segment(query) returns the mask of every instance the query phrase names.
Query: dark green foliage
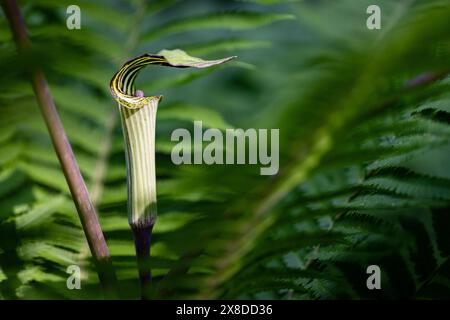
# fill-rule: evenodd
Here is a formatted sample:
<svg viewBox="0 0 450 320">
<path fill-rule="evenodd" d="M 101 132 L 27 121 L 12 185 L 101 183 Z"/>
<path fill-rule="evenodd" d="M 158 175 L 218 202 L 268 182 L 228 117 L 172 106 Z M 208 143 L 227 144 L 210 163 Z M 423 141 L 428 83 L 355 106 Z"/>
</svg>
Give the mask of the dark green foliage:
<svg viewBox="0 0 450 320">
<path fill-rule="evenodd" d="M 365 8 L 374 1 L 247 1 L 138 1 L 78 1 L 82 11 L 82 30 L 65 29 L 65 9 L 72 1 L 34 0 L 22 6 L 35 48 L 32 56 L 17 56 L 3 16 L 0 20 L 0 284 L 1 298 L 101 298 L 98 281 L 70 196 L 26 76 L 30 64 L 42 65 L 79 163 L 97 206 L 120 282 L 122 298 L 138 298 L 138 285 L 132 237 L 127 224 L 125 168 L 122 137 L 115 102 L 109 97 L 108 82 L 120 65 L 131 56 L 179 47 L 207 59 L 238 54 L 239 60 L 211 71 L 175 71 L 152 68 L 140 75 L 136 86 L 148 95 L 165 94 L 157 115 L 157 141 L 158 219 L 154 233 L 151 264 L 155 282 L 153 295 L 157 298 L 262 298 L 285 299 L 368 298 L 445 298 L 450 296 L 449 236 L 450 82 L 445 73 L 450 69 L 450 6 L 448 1 L 379 1 L 383 14 L 382 31 L 367 31 Z M 273 177 L 259 176 L 258 166 L 174 166 L 170 159 L 170 132 L 179 126 L 191 129 L 193 120 L 202 120 L 207 127 L 280 128 L 280 173 Z M 80 265 L 83 271 L 82 290 L 67 290 L 65 269 L 72 264 Z M 366 268 L 374 263 L 382 269 L 382 290 L 368 290 Z"/>
</svg>

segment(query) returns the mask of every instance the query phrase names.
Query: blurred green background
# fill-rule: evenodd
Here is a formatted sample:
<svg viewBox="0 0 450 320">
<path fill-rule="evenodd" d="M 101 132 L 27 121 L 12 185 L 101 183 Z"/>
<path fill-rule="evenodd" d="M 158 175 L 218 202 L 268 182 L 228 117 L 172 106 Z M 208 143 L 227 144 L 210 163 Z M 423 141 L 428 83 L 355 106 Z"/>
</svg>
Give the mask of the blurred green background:
<svg viewBox="0 0 450 320">
<path fill-rule="evenodd" d="M 207 60 L 236 54 L 239 58 L 215 69 L 197 70 L 148 67 L 137 78 L 137 87 L 149 95 L 165 95 L 157 114 L 157 155 L 158 215 L 152 248 L 153 297 L 158 298 L 303 299 L 450 298 L 449 226 L 450 174 L 450 89 L 450 4 L 448 0 L 357 0 L 246 0 L 74 1 L 38 0 L 20 2 L 33 44 L 32 52 L 18 55 L 3 11 L 0 15 L 0 299 L 98 299 L 102 297 L 98 279 L 71 198 L 30 85 L 28 72 L 34 65 L 43 68 L 55 102 L 98 211 L 119 279 L 120 298 L 137 299 L 139 294 L 132 236 L 127 223 L 125 158 L 117 105 L 109 95 L 109 80 L 125 61 L 140 54 L 179 48 Z M 275 177 L 259 176 L 259 165 L 174 165 L 170 159 L 172 129 L 183 127 L 191 130 L 196 119 L 213 128 L 278 128 L 280 132 L 280 171 Z M 75 264 L 82 268 L 82 290 L 67 290 L 67 266 Z M 81 30 L 66 29 L 66 8 L 74 3 L 81 8 Z M 381 30 L 368 30 L 366 8 L 373 3 L 381 7 Z M 368 265 L 378 265 L 381 270 L 381 290 L 369 290 L 366 285 Z"/>
</svg>

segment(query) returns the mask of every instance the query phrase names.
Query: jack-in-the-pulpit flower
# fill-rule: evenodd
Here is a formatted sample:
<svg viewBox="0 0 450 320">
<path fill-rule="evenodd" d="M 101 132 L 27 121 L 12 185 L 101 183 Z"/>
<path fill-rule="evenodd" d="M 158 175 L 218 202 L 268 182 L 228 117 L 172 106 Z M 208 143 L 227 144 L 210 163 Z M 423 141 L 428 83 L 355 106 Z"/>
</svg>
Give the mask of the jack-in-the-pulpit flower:
<svg viewBox="0 0 450 320">
<path fill-rule="evenodd" d="M 135 90 L 134 82 L 139 71 L 145 66 L 151 64 L 182 68 L 192 67 L 199 68 L 204 68 L 220 64 L 230 60 L 235 57 L 228 57 L 223 59 L 207 61 L 189 56 L 183 50 L 164 50 L 156 54 L 145 54 L 126 62 L 123 66 L 113 77 L 110 83 L 110 90 L 113 97 L 118 102 L 124 136 L 127 171 L 128 213 L 128 219 L 135 238 L 136 252 L 140 266 L 140 277 L 143 293 L 145 293 L 145 287 L 150 281 L 150 271 L 142 262 L 149 257 L 151 231 L 156 220 L 157 210 L 155 163 L 155 137 L 156 113 L 161 96 L 151 96 L 145 97 L 141 90 Z"/>
</svg>

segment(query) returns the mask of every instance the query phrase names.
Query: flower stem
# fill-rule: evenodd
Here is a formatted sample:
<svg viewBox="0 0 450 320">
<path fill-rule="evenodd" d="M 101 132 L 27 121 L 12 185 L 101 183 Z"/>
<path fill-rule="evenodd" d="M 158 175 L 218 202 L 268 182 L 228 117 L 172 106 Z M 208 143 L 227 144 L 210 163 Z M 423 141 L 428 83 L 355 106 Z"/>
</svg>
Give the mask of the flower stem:
<svg viewBox="0 0 450 320">
<path fill-rule="evenodd" d="M 151 269 L 149 265 L 150 261 L 150 252 L 152 231 L 153 225 L 145 227 L 137 226 L 131 226 L 133 233 L 134 239 L 138 266 L 141 295 L 141 300 L 148 300 L 150 296 L 151 280 Z"/>
</svg>

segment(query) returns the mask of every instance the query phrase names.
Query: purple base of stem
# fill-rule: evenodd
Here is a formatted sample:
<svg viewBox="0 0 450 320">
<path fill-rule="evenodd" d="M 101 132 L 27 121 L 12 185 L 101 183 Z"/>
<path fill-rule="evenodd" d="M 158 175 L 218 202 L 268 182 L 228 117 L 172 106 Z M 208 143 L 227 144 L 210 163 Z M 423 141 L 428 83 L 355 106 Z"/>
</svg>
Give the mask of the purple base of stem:
<svg viewBox="0 0 450 320">
<path fill-rule="evenodd" d="M 137 261 L 138 264 L 141 293 L 141 300 L 148 300 L 150 295 L 151 275 L 151 269 L 149 264 L 150 258 L 151 234 L 152 236 L 153 223 L 152 225 L 143 227 L 141 226 L 135 226 L 131 225 L 133 233 L 135 245 Z"/>
</svg>

